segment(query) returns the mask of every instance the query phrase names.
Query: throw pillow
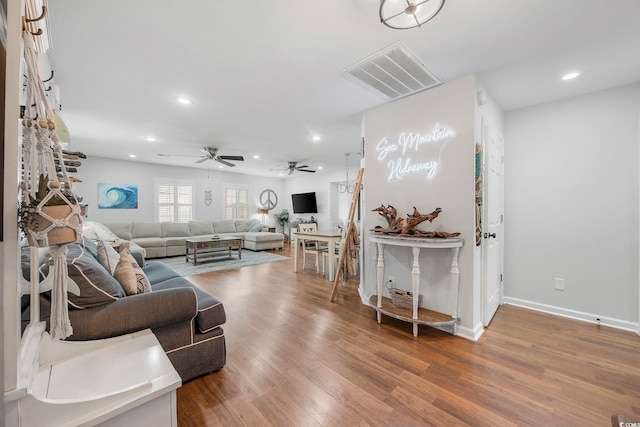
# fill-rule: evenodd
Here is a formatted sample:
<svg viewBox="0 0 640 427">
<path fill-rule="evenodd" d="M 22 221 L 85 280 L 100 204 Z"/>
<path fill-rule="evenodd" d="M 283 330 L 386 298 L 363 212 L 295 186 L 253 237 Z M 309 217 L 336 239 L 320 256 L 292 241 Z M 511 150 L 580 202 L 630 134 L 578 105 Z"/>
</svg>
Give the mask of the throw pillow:
<svg viewBox="0 0 640 427">
<path fill-rule="evenodd" d="M 249 232 L 258 232 L 262 231 L 263 227 L 263 224 L 256 220 L 249 220 L 247 224 L 247 228 Z"/>
<path fill-rule="evenodd" d="M 135 260 L 128 250 L 124 249 L 120 254 L 120 259 L 116 267 L 114 275 L 123 288 L 127 295 L 134 295 L 139 293 L 150 292 L 151 288 L 150 283 L 144 271 L 140 268 Z"/>
<path fill-rule="evenodd" d="M 97 258 L 101 265 L 108 271 L 113 275 L 116 267 L 120 259 L 120 255 L 118 253 L 112 246 L 102 240 L 99 240 L 97 246 Z"/>
<path fill-rule="evenodd" d="M 98 258 L 97 249 L 97 245 L 96 243 L 99 239 L 95 241 L 90 240 L 89 238 L 83 236 L 82 245 L 87 252 L 95 258 L 97 259 Z"/>
<path fill-rule="evenodd" d="M 97 259 L 90 254 L 79 244 L 67 245 L 68 249 L 67 260 L 67 266 L 69 279 L 68 284 L 68 296 L 69 306 L 78 309 L 98 306 L 112 302 L 125 295 L 125 293 L 116 279 L 99 263 Z"/>
</svg>

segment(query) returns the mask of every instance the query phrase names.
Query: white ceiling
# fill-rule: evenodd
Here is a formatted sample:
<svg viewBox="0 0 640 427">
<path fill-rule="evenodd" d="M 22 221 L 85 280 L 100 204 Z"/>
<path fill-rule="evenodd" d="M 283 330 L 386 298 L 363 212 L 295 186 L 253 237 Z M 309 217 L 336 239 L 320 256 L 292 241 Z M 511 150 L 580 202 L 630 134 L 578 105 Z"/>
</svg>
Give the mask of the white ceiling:
<svg viewBox="0 0 640 427">
<path fill-rule="evenodd" d="M 271 170 L 296 160 L 313 168 L 324 166 L 322 173 L 344 170 L 346 153 L 360 150 L 360 123 L 363 112 L 389 100 L 343 76 L 343 70 L 384 48 L 400 41 L 445 82 L 477 72 L 488 92 L 505 111 L 640 81 L 640 0 L 448 0 L 440 14 L 424 26 L 410 30 L 393 30 L 379 23 L 378 0 L 267 1 L 135 0 L 56 0 L 49 3 L 49 23 L 52 37 L 51 64 L 61 93 L 62 115 L 71 132 L 72 142 L 69 148 L 94 156 L 129 160 L 128 154 L 135 153 L 137 161 L 217 169 L 218 163 L 210 161 L 194 165 L 195 157 L 158 157 L 158 153 L 200 155 L 201 146 L 219 147 L 221 155 L 243 155 L 246 161 L 224 170 L 276 177 Z M 575 69 L 583 74 L 576 80 L 562 83 L 560 76 Z M 190 96 L 194 104 L 182 107 L 172 100 L 177 96 Z M 156 136 L 157 142 L 144 141 L 147 135 Z M 320 142 L 311 141 L 314 133 L 322 137 Z"/>
</svg>

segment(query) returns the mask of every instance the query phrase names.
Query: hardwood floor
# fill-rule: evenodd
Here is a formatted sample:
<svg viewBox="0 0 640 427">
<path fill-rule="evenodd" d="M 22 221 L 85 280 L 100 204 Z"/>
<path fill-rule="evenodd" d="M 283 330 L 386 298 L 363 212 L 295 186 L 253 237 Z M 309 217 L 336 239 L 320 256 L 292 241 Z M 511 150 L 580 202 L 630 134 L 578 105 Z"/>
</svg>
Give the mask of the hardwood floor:
<svg viewBox="0 0 640 427">
<path fill-rule="evenodd" d="M 636 334 L 509 306 L 502 306 L 478 343 L 421 326 L 418 339 L 413 337 L 411 325 L 386 317 L 378 324 L 373 310 L 361 304 L 355 280 L 339 288 L 335 304 L 328 301 L 332 283 L 324 279 L 309 262 L 303 272 L 293 273 L 291 260 L 193 276 L 189 279 L 224 302 L 228 320 L 224 327 L 228 350 L 226 366 L 220 371 L 188 382 L 178 390 L 178 425 L 183 426 L 443 426 L 459 425 L 480 426 L 611 426 L 611 416 L 618 414 L 640 419 L 640 337 Z M 293 254 L 286 249 L 278 252 L 289 257 Z"/>
</svg>

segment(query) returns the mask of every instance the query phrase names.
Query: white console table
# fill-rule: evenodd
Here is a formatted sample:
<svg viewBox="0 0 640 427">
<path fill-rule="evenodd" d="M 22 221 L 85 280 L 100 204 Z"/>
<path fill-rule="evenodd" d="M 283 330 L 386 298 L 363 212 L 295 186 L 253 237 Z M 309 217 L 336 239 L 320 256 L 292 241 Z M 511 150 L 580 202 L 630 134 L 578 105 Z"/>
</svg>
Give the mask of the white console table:
<svg viewBox="0 0 640 427">
<path fill-rule="evenodd" d="M 459 281 L 458 254 L 465 241 L 461 238 L 436 239 L 404 237 L 385 235 L 372 234 L 369 240 L 377 245 L 377 256 L 376 276 L 377 294 L 370 298 L 369 303 L 377 312 L 377 321 L 381 323 L 381 313 L 413 324 L 413 333 L 416 337 L 418 333 L 418 325 L 422 324 L 436 327 L 449 326 L 455 334 L 455 326 L 459 321 L 458 315 Z M 419 258 L 421 248 L 436 249 L 451 249 L 453 254 L 450 271 L 451 295 L 451 314 L 447 315 L 418 307 L 420 273 Z M 384 271 L 385 267 L 384 256 L 385 246 L 395 246 L 411 248 L 413 257 L 412 268 L 412 282 L 413 308 L 407 308 L 394 306 L 390 299 L 382 296 L 384 280 Z"/>
</svg>

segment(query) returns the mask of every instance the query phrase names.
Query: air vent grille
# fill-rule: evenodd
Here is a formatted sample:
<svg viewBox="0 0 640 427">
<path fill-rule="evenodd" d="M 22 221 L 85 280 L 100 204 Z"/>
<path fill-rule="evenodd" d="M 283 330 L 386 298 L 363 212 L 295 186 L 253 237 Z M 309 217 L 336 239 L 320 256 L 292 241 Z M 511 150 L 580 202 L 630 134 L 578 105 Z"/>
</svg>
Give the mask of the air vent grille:
<svg viewBox="0 0 640 427">
<path fill-rule="evenodd" d="M 374 89 L 392 99 L 404 97 L 431 88 L 444 82 L 432 72 L 413 54 L 404 46 L 398 43 L 372 56 L 345 70 L 345 74 Z"/>
</svg>

